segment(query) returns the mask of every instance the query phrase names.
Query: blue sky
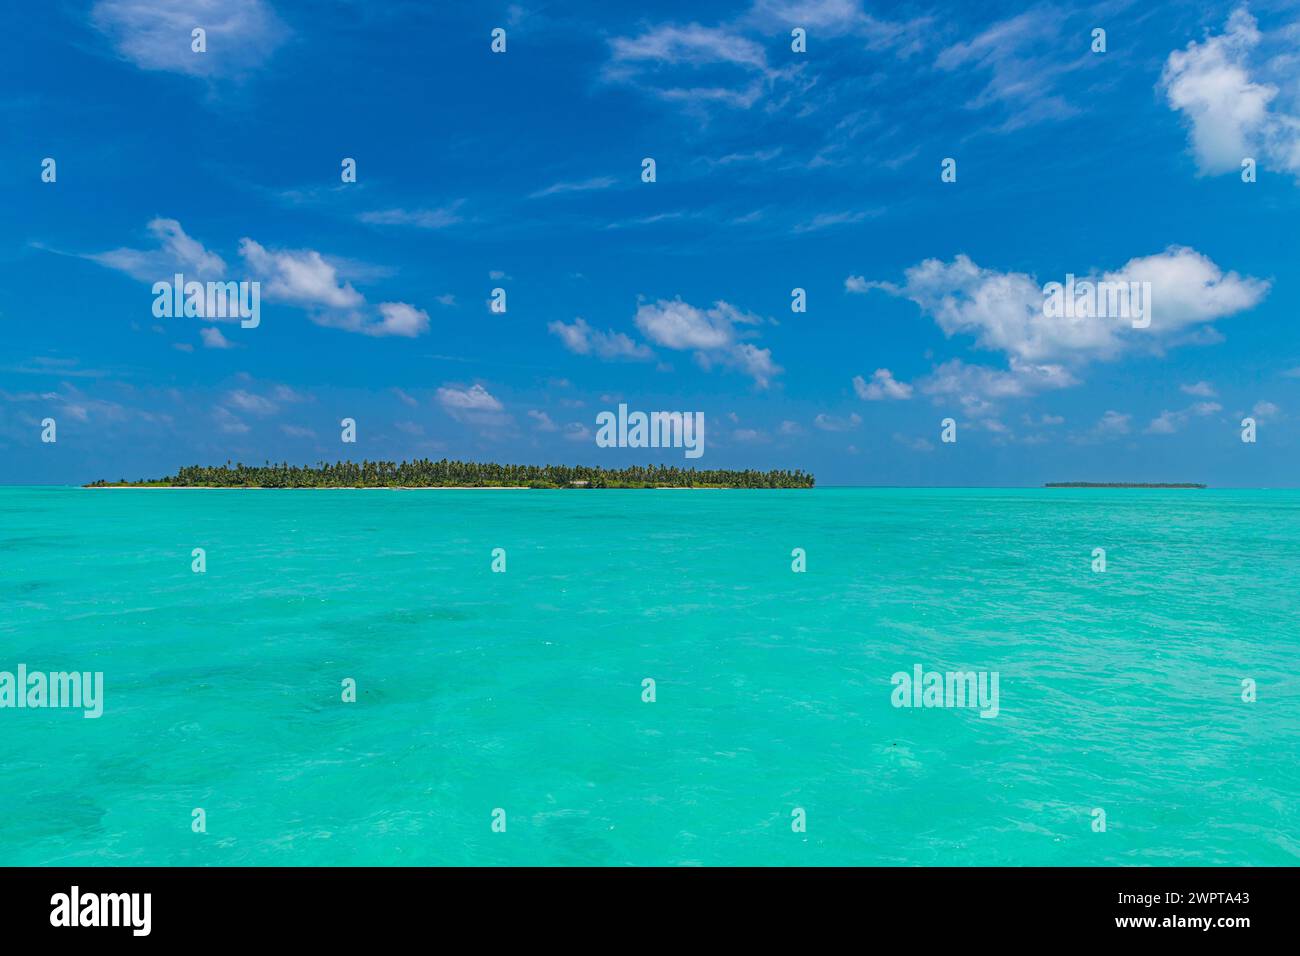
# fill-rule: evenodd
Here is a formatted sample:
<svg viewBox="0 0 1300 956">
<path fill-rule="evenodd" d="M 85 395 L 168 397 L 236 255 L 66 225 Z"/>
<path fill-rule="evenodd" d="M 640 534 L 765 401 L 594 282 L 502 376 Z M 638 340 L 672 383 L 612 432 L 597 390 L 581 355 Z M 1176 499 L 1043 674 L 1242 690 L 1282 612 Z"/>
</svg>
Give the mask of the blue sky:
<svg viewBox="0 0 1300 956">
<path fill-rule="evenodd" d="M 0 173 L 5 211 L 0 227 L 0 482 L 57 483 L 164 475 L 193 462 L 435 457 L 542 463 L 686 463 L 680 450 L 598 449 L 595 416 L 608 408 L 705 412 L 705 467 L 805 468 L 826 484 L 1019 485 L 1054 480 L 1194 480 L 1236 486 L 1296 485 L 1300 352 L 1293 329 L 1300 304 L 1300 7 L 1297 3 L 871 4 L 842 0 L 767 0 L 730 4 L 558 4 L 292 3 L 285 0 L 102 0 L 33 7 L 4 31 Z M 1070 274 L 1152 281 L 1153 324 L 1142 331 L 1110 320 L 1064 323 L 1041 315 L 1042 285 Z M 153 281 L 186 278 L 260 281 L 261 324 L 153 316 Z M 959 422 L 956 444 L 939 442 L 943 417 Z M 357 420 L 357 444 L 339 442 L 343 417 Z M 1240 442 L 1240 420 L 1257 419 L 1257 443 Z M 507 313 L 489 311 L 491 289 L 506 289 Z M 191 51 L 192 27 L 207 29 L 207 53 Z M 58 442 L 41 443 L 43 418 L 58 421 Z M 807 53 L 790 50 L 793 27 L 807 30 Z M 807 289 L 807 312 L 790 311 L 793 288 Z M 340 181 L 343 158 L 357 160 L 357 182 Z M 957 181 L 941 182 L 943 159 L 957 160 Z M 641 181 L 643 158 L 655 158 L 656 182 Z M 506 30 L 506 53 L 489 49 L 496 27 Z M 1257 181 L 1242 182 L 1244 157 L 1256 160 Z M 41 181 L 44 158 L 57 161 L 55 182 Z M 1106 52 L 1092 52 L 1094 28 L 1106 30 Z"/>
</svg>

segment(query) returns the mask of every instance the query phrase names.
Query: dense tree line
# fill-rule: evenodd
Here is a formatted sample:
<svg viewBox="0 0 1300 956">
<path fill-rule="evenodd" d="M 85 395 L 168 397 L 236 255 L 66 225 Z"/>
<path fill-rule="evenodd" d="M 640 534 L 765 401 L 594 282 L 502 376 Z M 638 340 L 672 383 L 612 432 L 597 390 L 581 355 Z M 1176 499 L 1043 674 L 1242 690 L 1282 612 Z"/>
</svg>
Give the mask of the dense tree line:
<svg viewBox="0 0 1300 956">
<path fill-rule="evenodd" d="M 633 488 L 656 487 L 804 488 L 813 487 L 815 478 L 799 469 L 763 471 L 682 468 L 662 465 L 637 466 L 615 469 L 582 466 L 523 465 L 420 459 L 409 462 L 376 461 L 319 463 L 314 466 L 266 463 L 262 466 L 251 466 L 240 463 L 217 466 L 190 466 L 179 469 L 176 475 L 159 480 L 111 483 L 129 485 L 288 488 L 369 487 L 476 487 L 499 486 L 546 488 Z M 110 483 L 100 480 L 91 486 L 104 486 Z"/>
</svg>

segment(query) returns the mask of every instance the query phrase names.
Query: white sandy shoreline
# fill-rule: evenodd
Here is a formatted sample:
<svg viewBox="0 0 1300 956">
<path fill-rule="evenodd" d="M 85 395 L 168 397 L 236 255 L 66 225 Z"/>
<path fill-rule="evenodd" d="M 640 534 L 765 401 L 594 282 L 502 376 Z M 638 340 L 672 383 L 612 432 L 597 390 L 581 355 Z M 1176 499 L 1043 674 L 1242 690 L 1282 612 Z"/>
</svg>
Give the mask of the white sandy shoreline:
<svg viewBox="0 0 1300 956">
<path fill-rule="evenodd" d="M 91 490 L 205 490 L 228 491 L 238 490 L 299 491 L 336 491 L 341 490 L 378 491 L 461 490 L 561 490 L 559 489 L 532 489 L 527 486 L 378 486 L 374 487 L 340 486 L 280 488 L 261 486 L 191 486 L 157 485 L 96 485 L 81 487 Z"/>
<path fill-rule="evenodd" d="M 661 490 L 696 491 L 732 490 L 808 490 L 804 489 L 785 489 L 763 488 L 751 489 L 716 486 L 660 486 L 652 488 L 532 488 L 528 486 L 388 486 L 370 487 L 340 486 L 283 488 L 260 486 L 185 486 L 163 485 L 89 485 L 80 487 L 84 490 L 200 490 L 223 491 L 250 490 L 283 491 L 404 491 L 449 490 L 474 491 L 483 490 L 538 491 L 638 491 Z"/>
</svg>

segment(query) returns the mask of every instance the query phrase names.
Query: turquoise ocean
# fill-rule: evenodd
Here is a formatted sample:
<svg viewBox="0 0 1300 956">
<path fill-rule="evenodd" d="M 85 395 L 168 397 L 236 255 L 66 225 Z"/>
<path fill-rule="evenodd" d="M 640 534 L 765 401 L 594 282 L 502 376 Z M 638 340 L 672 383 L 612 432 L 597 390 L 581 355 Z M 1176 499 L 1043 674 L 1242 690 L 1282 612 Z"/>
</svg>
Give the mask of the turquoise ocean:
<svg viewBox="0 0 1300 956">
<path fill-rule="evenodd" d="M 0 487 L 0 669 L 103 671 L 106 711 L 0 709 L 0 865 L 836 865 L 1297 865 L 1300 848 L 1300 491 L 818 489 L 810 491 L 308 491 L 108 490 Z M 924 669 L 998 672 L 999 716 L 981 720 L 977 710 L 894 708 L 891 674 Z M 192 809 L 205 809 L 207 833 L 191 832 Z M 190 571 L 195 547 L 206 549 L 207 573 Z M 492 573 L 492 549 L 506 549 L 506 573 Z M 792 549 L 806 550 L 807 572 L 792 573 Z M 343 679 L 357 681 L 357 702 L 342 701 Z M 1092 552 L 1105 548 L 1107 571 L 1092 571 Z M 493 809 L 505 810 L 506 832 L 492 832 Z M 642 702 L 643 679 L 655 680 L 655 702 Z M 1093 809 L 1105 810 L 1106 832 L 1093 832 Z M 1243 702 L 1243 679 L 1255 681 L 1257 701 Z M 806 833 L 791 829 L 796 807 L 806 813 Z"/>
</svg>

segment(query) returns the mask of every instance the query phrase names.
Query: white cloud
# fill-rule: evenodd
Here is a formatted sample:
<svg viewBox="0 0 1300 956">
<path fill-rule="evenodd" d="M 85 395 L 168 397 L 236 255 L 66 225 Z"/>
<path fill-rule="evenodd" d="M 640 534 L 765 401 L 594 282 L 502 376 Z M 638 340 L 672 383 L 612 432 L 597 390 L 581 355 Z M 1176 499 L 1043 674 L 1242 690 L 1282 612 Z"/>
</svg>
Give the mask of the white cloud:
<svg viewBox="0 0 1300 956">
<path fill-rule="evenodd" d="M 1184 409 L 1175 411 L 1165 410 L 1150 423 L 1145 431 L 1151 434 L 1172 434 L 1177 431 L 1193 417 L 1203 417 L 1212 415 L 1222 410 L 1222 406 L 1216 402 L 1198 402 Z"/>
<path fill-rule="evenodd" d="M 85 255 L 87 259 L 109 268 L 123 272 L 141 281 L 172 281 L 174 274 L 181 271 L 188 280 L 214 280 L 224 277 L 227 265 L 219 255 L 206 249 L 201 242 L 187 235 L 176 219 L 156 218 L 147 223 L 147 231 L 158 240 L 158 248 L 150 250 L 122 248 L 102 253 Z"/>
<path fill-rule="evenodd" d="M 90 11 L 91 22 L 112 41 L 119 55 L 142 69 L 166 71 L 198 76 L 234 75 L 263 65 L 290 33 L 265 0 L 99 0 Z M 207 33 L 207 53 L 192 52 L 191 30 L 201 26 Z"/>
<path fill-rule="evenodd" d="M 653 357 L 653 353 L 646 345 L 636 342 L 624 333 L 609 331 L 600 331 L 593 328 L 580 317 L 568 324 L 558 320 L 548 323 L 548 331 L 557 336 L 568 350 L 580 355 L 594 355 L 605 360 L 622 359 L 645 360 Z"/>
<path fill-rule="evenodd" d="M 338 267 L 316 250 L 269 250 L 250 238 L 240 240 L 240 252 L 250 270 L 262 284 L 262 293 L 267 300 L 285 302 L 307 309 L 310 318 L 318 324 L 376 337 L 416 337 L 429 331 L 429 316 L 426 312 L 404 302 L 383 302 L 372 311 L 361 293 L 340 277 Z"/>
<path fill-rule="evenodd" d="M 796 224 L 793 228 L 793 233 L 800 234 L 817 231 L 842 225 L 854 224 L 876 214 L 873 210 L 847 211 L 835 213 L 819 213 L 810 220 Z"/>
<path fill-rule="evenodd" d="M 724 303 L 718 303 L 715 308 L 704 310 L 691 306 L 678 298 L 672 301 L 660 300 L 654 304 L 641 304 L 635 316 L 636 325 L 648 339 L 667 348 L 677 350 L 715 350 L 729 346 L 735 338 L 730 316 L 734 309 Z"/>
<path fill-rule="evenodd" d="M 234 348 L 234 344 L 227 339 L 218 328 L 212 327 L 205 327 L 200 329 L 200 337 L 205 348 L 216 349 L 229 349 Z"/>
<path fill-rule="evenodd" d="M 1100 438 L 1118 437 L 1129 434 L 1132 415 L 1117 412 L 1113 410 L 1106 410 L 1093 429 L 1093 436 Z"/>
<path fill-rule="evenodd" d="M 1199 381 L 1194 383 L 1180 385 L 1180 390 L 1185 393 L 1191 395 L 1208 398 L 1215 397 L 1216 393 L 1215 389 L 1210 383 L 1203 381 Z"/>
<path fill-rule="evenodd" d="M 471 424 L 493 427 L 504 425 L 510 420 L 504 412 L 504 405 L 493 396 L 480 384 L 474 384 L 468 388 L 448 383 L 437 390 L 436 400 L 446 413 L 458 421 Z"/>
<path fill-rule="evenodd" d="M 276 411 L 277 406 L 268 399 L 241 389 L 232 391 L 226 395 L 226 403 L 243 412 L 259 415 L 268 415 Z"/>
<path fill-rule="evenodd" d="M 854 413 L 847 418 L 820 413 L 814 418 L 814 425 L 821 430 L 835 432 L 840 432 L 855 429 L 861 424 L 862 420 L 858 414 Z"/>
<path fill-rule="evenodd" d="M 437 400 L 446 408 L 452 408 L 464 410 L 482 410 L 499 411 L 503 409 L 503 405 L 480 384 L 475 384 L 467 389 L 450 386 L 440 387 L 437 391 Z"/>
<path fill-rule="evenodd" d="M 681 351 L 692 351 L 701 367 L 707 369 L 716 364 L 737 369 L 753 378 L 758 388 L 767 388 L 773 378 L 783 371 L 772 359 L 771 351 L 740 340 L 753 334 L 742 327 L 761 325 L 764 320 L 755 314 L 743 312 L 725 301 L 717 301 L 712 308 L 702 309 L 686 303 L 680 298 L 640 304 L 634 322 L 648 340 L 665 348 Z"/>
<path fill-rule="evenodd" d="M 248 265 L 263 283 L 263 295 L 269 299 L 276 299 L 301 306 L 334 309 L 355 309 L 364 304 L 364 298 L 348 283 L 339 281 L 337 269 L 314 250 L 292 251 L 269 251 L 252 239 L 245 238 L 240 241 L 240 253 Z"/>
<path fill-rule="evenodd" d="M 744 110 L 753 106 L 778 77 L 790 74 L 769 67 L 763 45 L 730 26 L 707 26 L 691 23 L 686 25 L 662 24 L 651 27 L 637 36 L 613 38 L 610 42 L 611 55 L 603 70 L 603 78 L 608 82 L 629 84 L 650 95 L 697 110 L 716 104 Z"/>
<path fill-rule="evenodd" d="M 750 343 L 738 343 L 732 350 L 731 359 L 739 370 L 752 378 L 757 386 L 764 389 L 769 387 L 771 380 L 784 370 L 773 361 L 770 349 L 761 349 Z"/>
<path fill-rule="evenodd" d="M 213 417 L 220 431 L 227 434 L 245 434 L 251 431 L 249 427 L 224 407 L 218 406 L 213 410 Z"/>
<path fill-rule="evenodd" d="M 1274 419 L 1280 417 L 1281 410 L 1279 406 L 1269 401 L 1258 401 L 1252 409 L 1252 415 L 1258 420 Z"/>
<path fill-rule="evenodd" d="M 917 51 L 924 45 L 925 32 L 934 18 L 920 17 L 910 21 L 886 21 L 877 19 L 864 11 L 862 0 L 757 0 L 744 19 L 756 29 L 765 33 L 770 32 L 773 20 L 788 28 L 799 26 L 806 28 L 815 39 L 850 35 L 865 38 L 867 49 L 875 51 L 894 48 L 905 57 Z"/>
<path fill-rule="evenodd" d="M 992 25 L 970 40 L 952 45 L 939 53 L 934 66 L 945 71 L 964 69 L 988 72 L 987 84 L 965 105 L 973 110 L 1000 104 L 1011 111 L 1002 128 L 1010 130 L 1041 121 L 1070 117 L 1079 111 L 1055 92 L 1055 82 L 1060 75 L 1076 66 L 1077 59 L 1055 49 L 1062 18 L 1053 10 L 1039 9 L 1025 12 Z"/>
<path fill-rule="evenodd" d="M 1214 174 L 1240 170 L 1243 158 L 1252 157 L 1267 167 L 1300 174 L 1300 118 L 1272 108 L 1280 90 L 1277 86 L 1252 80 L 1252 58 L 1263 39 L 1256 22 L 1243 5 L 1231 14 L 1222 33 L 1188 45 L 1184 50 L 1172 52 L 1167 59 L 1160 82 L 1171 108 L 1183 113 L 1191 128 L 1191 147 L 1201 173 Z"/>
<path fill-rule="evenodd" d="M 272 390 L 272 394 L 276 401 L 287 403 L 296 403 L 305 402 L 311 400 L 311 396 L 299 392 L 286 385 L 281 384 L 275 386 Z"/>
<path fill-rule="evenodd" d="M 923 393 L 932 397 L 937 405 L 956 399 L 966 415 L 976 418 L 994 414 L 998 401 L 1027 397 L 1040 392 L 1074 386 L 1078 381 L 1062 365 L 1026 363 L 1013 358 L 1007 370 L 967 364 L 958 359 L 953 359 L 938 366 L 919 383 Z"/>
<path fill-rule="evenodd" d="M 1102 274 L 1101 282 L 1151 282 L 1151 321 L 1148 329 L 1133 329 L 1131 318 L 1049 319 L 1043 315 L 1044 296 L 1039 281 L 1025 273 L 1004 273 L 982 268 L 961 253 L 951 263 L 931 258 L 906 270 L 903 286 L 879 282 L 862 284 L 908 298 L 933 317 L 947 335 L 966 334 L 974 336 L 978 345 L 1025 360 L 1108 358 L 1160 336 L 1168 337 L 1198 323 L 1204 323 L 1252 308 L 1268 294 L 1269 282 L 1224 271 L 1207 257 L 1191 248 L 1172 246 L 1160 254 L 1132 259 L 1118 270 Z"/>
<path fill-rule="evenodd" d="M 385 302 L 378 305 L 381 321 L 377 324 L 368 324 L 362 328 L 363 333 L 374 336 L 389 336 L 416 337 L 428 331 L 429 325 L 429 316 L 426 312 L 406 303 L 398 302 Z"/>
<path fill-rule="evenodd" d="M 536 422 L 536 430 L 543 432 L 553 432 L 559 429 L 558 427 L 546 412 L 538 410 L 529 410 L 526 414 Z"/>
<path fill-rule="evenodd" d="M 314 250 L 270 250 L 247 236 L 239 241 L 239 250 L 249 277 L 260 284 L 259 298 L 287 303 L 308 310 L 309 317 L 318 324 L 373 336 L 415 337 L 428 331 L 429 319 L 427 313 L 405 302 L 386 302 L 372 308 L 363 296 L 340 273 L 339 263 Z M 233 281 L 222 258 L 185 233 L 179 222 L 173 219 L 155 218 L 147 226 L 158 241 L 156 250 L 119 249 L 84 257 L 147 282 L 172 281 L 174 273 L 181 272 L 187 281 Z M 224 339 L 204 332 L 207 347 L 221 347 Z M 239 316 L 229 316 L 228 321 L 239 321 Z M 354 264 L 342 263 L 356 272 Z"/>
<path fill-rule="evenodd" d="M 873 374 L 872 379 L 869 383 L 860 376 L 855 376 L 852 381 L 854 389 L 859 398 L 870 401 L 891 400 L 906 400 L 911 398 L 913 391 L 912 385 L 895 380 L 889 369 L 877 369 Z"/>
<path fill-rule="evenodd" d="M 934 451 L 934 445 L 928 440 L 922 437 L 916 436 L 907 436 L 896 432 L 892 437 L 894 441 L 915 451 L 926 452 Z"/>
<path fill-rule="evenodd" d="M 613 176 L 603 176 L 577 182 L 559 182 L 531 194 L 529 198 L 535 199 L 560 194 L 608 189 L 618 181 Z"/>
<path fill-rule="evenodd" d="M 429 230 L 443 229 L 464 221 L 457 211 L 461 203 L 457 202 L 449 206 L 431 209 L 409 209 L 396 208 L 363 213 L 357 218 L 364 223 L 375 225 L 404 225 Z"/>
<path fill-rule="evenodd" d="M 768 65 L 762 45 L 725 28 L 707 27 L 694 23 L 685 26 L 666 24 L 655 27 L 636 37 L 616 37 L 610 41 L 613 62 L 622 65 L 638 62 L 649 61 L 656 64 L 680 64 L 703 65 L 725 63 L 763 72 Z"/>
</svg>

